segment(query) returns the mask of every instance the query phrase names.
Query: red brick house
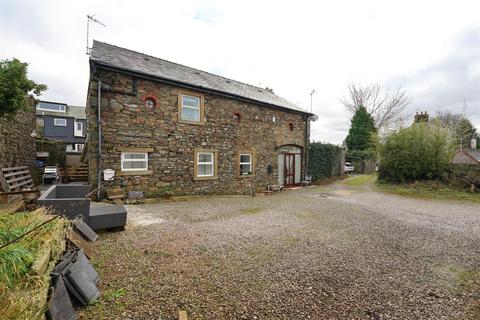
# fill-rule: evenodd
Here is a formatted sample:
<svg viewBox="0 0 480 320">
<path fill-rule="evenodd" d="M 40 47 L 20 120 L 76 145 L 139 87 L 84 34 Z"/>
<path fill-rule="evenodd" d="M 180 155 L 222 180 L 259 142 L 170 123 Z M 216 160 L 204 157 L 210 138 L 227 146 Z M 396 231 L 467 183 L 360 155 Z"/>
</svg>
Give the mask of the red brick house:
<svg viewBox="0 0 480 320">
<path fill-rule="evenodd" d="M 148 196 L 157 196 L 165 194 L 240 194 L 263 189 L 272 184 L 299 185 L 306 173 L 310 122 L 314 115 L 274 94 L 273 90 L 250 85 L 161 59 L 94 40 L 90 61 L 90 79 L 87 103 L 89 178 L 92 185 L 97 185 L 99 174 L 103 169 L 114 169 L 116 178 L 110 185 L 121 186 L 128 190 L 143 191 Z"/>
</svg>

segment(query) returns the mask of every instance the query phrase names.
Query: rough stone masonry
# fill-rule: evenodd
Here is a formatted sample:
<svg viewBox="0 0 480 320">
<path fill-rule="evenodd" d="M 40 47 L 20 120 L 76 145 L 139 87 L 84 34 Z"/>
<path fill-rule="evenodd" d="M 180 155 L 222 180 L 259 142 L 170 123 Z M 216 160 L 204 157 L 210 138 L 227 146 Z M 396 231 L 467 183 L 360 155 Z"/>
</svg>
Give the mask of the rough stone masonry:
<svg viewBox="0 0 480 320">
<path fill-rule="evenodd" d="M 97 179 L 97 152 L 98 148 L 97 113 L 97 79 L 102 80 L 101 113 L 102 138 L 101 169 L 113 169 L 117 173 L 114 182 L 107 182 L 107 188 L 123 186 L 125 191 L 142 191 L 148 196 L 207 194 L 245 194 L 258 190 L 264 190 L 270 184 L 278 184 L 278 171 L 284 168 L 278 168 L 278 147 L 286 145 L 295 145 L 303 149 L 301 168 L 302 178 L 305 171 L 305 155 L 307 124 L 306 115 L 298 112 L 248 103 L 218 95 L 189 90 L 149 80 L 136 79 L 120 72 L 99 69 L 91 73 L 87 106 L 89 171 L 89 182 L 95 187 Z M 202 95 L 204 102 L 204 113 L 205 121 L 203 125 L 186 124 L 178 122 L 178 112 L 179 94 L 187 92 Z M 215 179 L 200 181 L 194 179 L 194 148 L 216 150 L 218 165 L 218 174 Z M 121 152 L 135 150 L 148 151 L 148 172 L 121 172 Z M 242 149 L 253 153 L 254 174 L 240 177 L 238 169 L 238 154 Z M 148 108 L 144 102 L 149 96 L 157 102 L 153 108 Z M 132 88 L 136 80 L 136 91 Z"/>
<path fill-rule="evenodd" d="M 0 118 L 0 167 L 25 166 L 33 168 L 36 155 L 35 144 L 35 140 L 32 134 L 35 129 L 35 111 L 31 104 L 24 110 L 20 110 L 11 118 Z"/>
</svg>

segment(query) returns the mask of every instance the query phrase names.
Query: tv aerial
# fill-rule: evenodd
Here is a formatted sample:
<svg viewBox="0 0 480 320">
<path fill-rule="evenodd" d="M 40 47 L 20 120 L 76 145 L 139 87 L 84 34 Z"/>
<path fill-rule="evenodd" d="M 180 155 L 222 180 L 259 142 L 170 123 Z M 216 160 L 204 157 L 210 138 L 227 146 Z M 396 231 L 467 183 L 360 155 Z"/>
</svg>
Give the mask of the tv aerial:
<svg viewBox="0 0 480 320">
<path fill-rule="evenodd" d="M 89 46 L 89 34 L 90 22 L 99 24 L 100 25 L 104 27 L 106 27 L 107 26 L 100 21 L 94 18 L 96 16 L 94 15 L 87 15 L 87 31 L 86 54 L 89 55 L 90 55 L 91 51 L 91 49 Z"/>
</svg>

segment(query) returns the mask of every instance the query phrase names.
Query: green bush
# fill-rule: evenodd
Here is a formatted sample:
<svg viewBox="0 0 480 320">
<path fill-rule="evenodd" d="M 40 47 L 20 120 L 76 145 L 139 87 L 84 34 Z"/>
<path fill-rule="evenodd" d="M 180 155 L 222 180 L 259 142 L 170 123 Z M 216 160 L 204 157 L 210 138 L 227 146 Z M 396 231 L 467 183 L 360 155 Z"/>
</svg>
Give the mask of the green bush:
<svg viewBox="0 0 480 320">
<path fill-rule="evenodd" d="M 455 151 L 455 140 L 450 129 L 445 128 L 436 123 L 416 123 L 409 127 L 400 130 L 388 136 L 384 144 L 380 146 L 380 156 L 379 179 L 390 182 L 409 182 L 419 180 L 437 180 L 445 178 Z"/>
<path fill-rule="evenodd" d="M 310 173 L 312 176 L 312 180 L 315 181 L 341 175 L 342 173 L 341 163 L 342 157 L 342 148 L 338 146 L 330 144 L 326 144 L 317 142 L 314 142 L 309 145 L 309 165 Z"/>
<path fill-rule="evenodd" d="M 66 144 L 61 141 L 45 139 L 36 139 L 36 148 L 37 152 L 40 151 L 45 151 L 49 153 L 46 163 L 46 165 L 51 165 L 58 166 L 61 168 L 65 168 L 66 164 Z"/>
</svg>

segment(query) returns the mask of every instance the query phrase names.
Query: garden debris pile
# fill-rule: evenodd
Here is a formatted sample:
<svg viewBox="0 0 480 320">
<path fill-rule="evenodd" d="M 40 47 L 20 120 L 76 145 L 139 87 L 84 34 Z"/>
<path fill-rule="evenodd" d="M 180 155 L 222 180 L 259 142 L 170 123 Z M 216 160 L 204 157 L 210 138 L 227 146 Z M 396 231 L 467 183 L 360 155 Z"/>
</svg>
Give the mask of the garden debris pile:
<svg viewBox="0 0 480 320">
<path fill-rule="evenodd" d="M 31 212 L 23 212 L 12 214 L 0 214 L 0 247 L 16 239 L 19 239 L 0 249 L 0 313 L 4 319 L 42 319 L 44 315 L 50 282 L 50 272 L 53 268 L 57 259 L 65 248 L 65 238 L 64 231 L 68 224 L 64 218 L 57 218 L 47 223 L 44 223 L 54 217 L 47 214 L 44 208 Z"/>
</svg>

